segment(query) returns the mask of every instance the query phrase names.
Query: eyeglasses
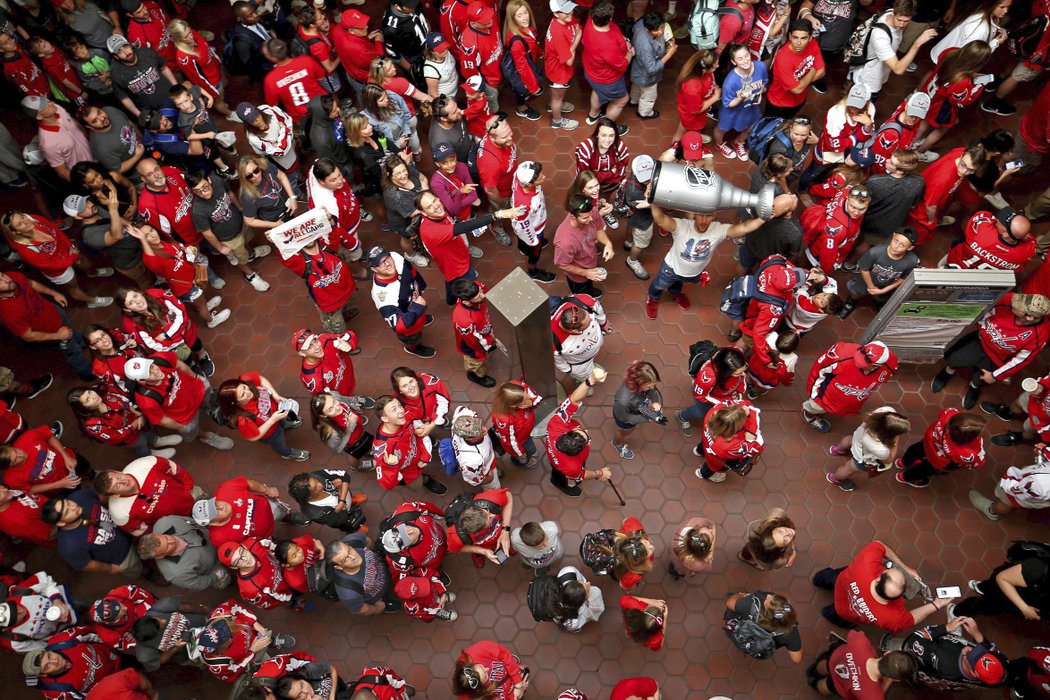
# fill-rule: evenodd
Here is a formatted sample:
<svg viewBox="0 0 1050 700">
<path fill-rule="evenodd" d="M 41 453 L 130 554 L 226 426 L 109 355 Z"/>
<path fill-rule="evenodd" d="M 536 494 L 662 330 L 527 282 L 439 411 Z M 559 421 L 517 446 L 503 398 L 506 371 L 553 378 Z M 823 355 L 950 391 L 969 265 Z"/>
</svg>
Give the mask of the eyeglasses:
<svg viewBox="0 0 1050 700">
<path fill-rule="evenodd" d="M 850 189 L 849 196 L 854 197 L 865 199 L 870 198 L 870 193 L 867 189 L 860 187 L 854 187 Z"/>
<path fill-rule="evenodd" d="M 499 127 L 502 123 L 506 122 L 508 118 L 508 113 L 500 111 L 495 115 L 496 119 L 492 123 L 487 129 L 487 134 L 492 132 Z"/>
<path fill-rule="evenodd" d="M 196 194 L 201 195 L 208 191 L 212 189 L 210 181 L 205 180 L 200 183 L 197 187 L 191 188 L 191 191 Z M 255 174 L 248 176 L 251 177 Z"/>
<path fill-rule="evenodd" d="M 793 117 L 793 123 L 802 125 L 806 125 L 808 126 L 812 124 L 812 120 L 810 118 L 803 116 Z"/>
</svg>

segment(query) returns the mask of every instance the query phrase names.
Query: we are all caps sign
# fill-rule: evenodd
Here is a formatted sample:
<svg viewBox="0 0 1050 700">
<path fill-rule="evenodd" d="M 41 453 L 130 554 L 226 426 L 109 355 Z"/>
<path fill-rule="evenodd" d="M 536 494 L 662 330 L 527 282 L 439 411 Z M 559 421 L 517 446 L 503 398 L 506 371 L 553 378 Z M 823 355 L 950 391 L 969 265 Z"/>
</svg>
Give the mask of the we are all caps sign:
<svg viewBox="0 0 1050 700">
<path fill-rule="evenodd" d="M 317 207 L 304 213 L 285 223 L 266 231 L 265 235 L 274 245 L 283 259 L 289 259 L 307 245 L 320 238 L 326 243 L 332 228 L 327 212 L 322 207 Z"/>
</svg>

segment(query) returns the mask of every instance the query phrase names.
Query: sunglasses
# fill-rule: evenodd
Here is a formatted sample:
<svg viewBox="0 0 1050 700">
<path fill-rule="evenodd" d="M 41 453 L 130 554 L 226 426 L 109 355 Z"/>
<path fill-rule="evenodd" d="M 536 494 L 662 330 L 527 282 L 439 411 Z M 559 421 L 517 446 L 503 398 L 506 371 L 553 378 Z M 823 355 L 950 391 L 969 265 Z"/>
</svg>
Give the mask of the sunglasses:
<svg viewBox="0 0 1050 700">
<path fill-rule="evenodd" d="M 508 118 L 508 113 L 500 111 L 496 114 L 496 118 L 493 122 L 487 129 L 487 134 L 492 132 L 499 127 L 502 123 L 506 122 Z"/>
<path fill-rule="evenodd" d="M 249 178 L 253 178 L 261 173 L 261 170 L 258 168 L 248 170 L 247 168 L 244 172 L 245 177 Z"/>
<path fill-rule="evenodd" d="M 592 211 L 594 208 L 594 203 L 590 199 L 586 199 L 579 202 L 576 206 L 571 208 L 571 213 L 586 213 Z"/>
<path fill-rule="evenodd" d="M 861 187 L 854 187 L 850 189 L 849 196 L 856 197 L 866 199 L 871 197 L 870 193 L 868 190 Z"/>
<path fill-rule="evenodd" d="M 797 124 L 803 125 L 807 125 L 807 126 L 812 124 L 812 120 L 810 118 L 803 116 L 797 116 L 799 117 L 794 117 L 792 121 Z"/>
</svg>

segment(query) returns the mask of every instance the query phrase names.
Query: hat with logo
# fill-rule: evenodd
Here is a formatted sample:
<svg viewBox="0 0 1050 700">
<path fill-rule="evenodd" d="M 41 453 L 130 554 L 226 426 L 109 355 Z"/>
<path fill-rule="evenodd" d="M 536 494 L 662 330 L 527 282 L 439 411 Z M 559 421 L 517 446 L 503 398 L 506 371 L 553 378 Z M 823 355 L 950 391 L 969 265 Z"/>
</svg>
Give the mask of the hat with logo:
<svg viewBox="0 0 1050 700">
<path fill-rule="evenodd" d="M 519 182 L 523 184 L 529 184 L 533 183 L 541 172 L 541 166 L 534 161 L 524 161 L 518 165 L 516 172 L 516 176 Z"/>
<path fill-rule="evenodd" d="M 400 523 L 383 534 L 381 541 L 384 550 L 392 554 L 397 554 L 409 547 L 411 543 L 408 528 L 405 523 Z"/>
<path fill-rule="evenodd" d="M 997 219 L 1005 228 L 1009 230 L 1011 224 L 1015 217 L 1020 216 L 1020 212 L 1010 206 L 1006 206 L 999 210 L 996 214 Z"/>
<path fill-rule="evenodd" d="M 462 83 L 461 86 L 468 95 L 476 94 L 482 91 L 483 80 L 480 75 L 474 75 Z"/>
<path fill-rule="evenodd" d="M 217 513 L 216 498 L 210 498 L 208 499 L 202 499 L 195 502 L 192 508 L 191 515 L 195 523 L 200 526 L 206 526 L 216 517 Z"/>
<path fill-rule="evenodd" d="M 492 22 L 495 14 L 493 8 L 483 0 L 474 0 L 468 5 L 466 14 L 469 21 L 484 25 Z"/>
<path fill-rule="evenodd" d="M 133 381 L 140 381 L 148 379 L 150 375 L 150 370 L 154 363 L 153 360 L 146 358 L 132 358 L 125 363 L 124 368 L 125 377 Z"/>
<path fill-rule="evenodd" d="M 368 252 L 368 262 L 370 266 L 374 268 L 381 264 L 386 258 L 390 256 L 390 252 L 385 248 L 381 246 L 373 246 Z"/>
<path fill-rule="evenodd" d="M 95 602 L 91 607 L 89 613 L 90 618 L 93 622 L 105 625 L 115 625 L 119 620 L 122 609 L 121 603 L 118 600 L 110 598 L 104 598 Z"/>
<path fill-rule="evenodd" d="M 432 32 L 426 36 L 425 44 L 426 48 L 437 53 L 448 51 L 450 47 L 444 36 L 439 32 Z"/>
<path fill-rule="evenodd" d="M 681 141 L 683 156 L 684 160 L 697 160 L 703 157 L 703 144 L 702 135 L 697 131 L 688 131 L 683 134 Z"/>
<path fill-rule="evenodd" d="M 930 108 L 931 103 L 929 95 L 923 92 L 915 92 L 907 100 L 905 106 L 905 112 L 908 116 L 912 116 L 920 118 L 925 118 Z"/>
<path fill-rule="evenodd" d="M 394 588 L 394 592 L 400 600 L 426 599 L 432 596 L 433 590 L 433 586 L 430 580 L 424 577 L 419 576 L 405 577 L 397 583 Z"/>
<path fill-rule="evenodd" d="M 966 655 L 966 659 L 973 669 L 973 676 L 983 683 L 990 685 L 998 684 L 1004 679 L 1006 671 L 1001 659 L 998 654 L 990 650 L 983 644 L 976 644 Z"/>
<path fill-rule="evenodd" d="M 871 91 L 866 85 L 858 83 L 852 86 L 848 94 L 845 105 L 848 107 L 859 108 L 863 108 L 867 105 L 871 98 Z"/>
<path fill-rule="evenodd" d="M 550 0 L 549 5 L 551 12 L 558 13 L 571 13 L 576 9 L 578 5 L 570 0 Z"/>
<path fill-rule="evenodd" d="M 1040 294 L 1014 294 L 1011 301 L 1011 306 L 1014 313 L 1021 316 L 1026 315 L 1038 318 L 1045 317 L 1050 311 L 1050 299 Z"/>
<path fill-rule="evenodd" d="M 631 165 L 632 172 L 637 180 L 641 183 L 649 182 L 652 178 L 655 167 L 655 161 L 650 155 L 639 155 L 634 158 Z"/>
<path fill-rule="evenodd" d="M 293 348 L 298 354 L 302 354 L 303 350 L 309 346 L 317 336 L 309 329 L 301 329 L 293 333 L 292 341 L 293 343 Z"/>
<path fill-rule="evenodd" d="M 879 341 L 874 341 L 861 346 L 855 352 L 853 356 L 854 361 L 858 367 L 865 369 L 873 366 L 882 365 L 889 361 L 892 357 L 892 353 L 886 345 Z"/>
<path fill-rule="evenodd" d="M 247 124 L 254 121 L 263 115 L 254 104 L 247 102 L 241 102 L 236 107 L 235 112 L 242 122 Z"/>
<path fill-rule="evenodd" d="M 478 415 L 471 412 L 459 416 L 454 419 L 452 427 L 452 432 L 457 436 L 469 439 L 476 439 L 482 436 L 485 432 L 485 428 Z"/>
<path fill-rule="evenodd" d="M 226 620 L 220 619 L 213 622 L 208 626 L 201 629 L 197 636 L 196 643 L 197 648 L 206 653 L 214 653 L 226 643 L 232 639 L 232 632 Z"/>
<path fill-rule="evenodd" d="M 71 217 L 75 217 L 82 213 L 86 208 L 87 201 L 87 197 L 74 194 L 66 197 L 63 202 L 63 210 L 65 214 Z"/>
<path fill-rule="evenodd" d="M 432 145 L 432 153 L 433 161 L 436 163 L 442 162 L 448 158 L 456 155 L 454 147 L 449 142 L 442 142 Z"/>
<path fill-rule="evenodd" d="M 563 691 L 558 695 L 556 700 L 587 700 L 587 697 L 582 692 L 575 688 L 570 688 Z"/>
<path fill-rule="evenodd" d="M 218 549 L 218 559 L 226 566 L 232 566 L 233 557 L 236 552 L 241 546 L 241 544 L 236 542 L 224 542 Z"/>
<path fill-rule="evenodd" d="M 113 34 L 106 41 L 106 47 L 111 54 L 115 54 L 122 47 L 131 43 L 123 36 L 118 34 Z"/>
<path fill-rule="evenodd" d="M 5 628 L 11 626 L 16 619 L 16 603 L 12 601 L 7 601 L 0 604 L 0 628 Z"/>
<path fill-rule="evenodd" d="M 29 116 L 34 118 L 42 111 L 46 108 L 50 101 L 45 95 L 32 95 L 26 97 L 21 100 L 21 104 L 24 110 Z"/>
<path fill-rule="evenodd" d="M 918 236 L 917 230 L 911 227 L 904 227 L 894 232 L 897 234 L 906 237 L 913 245 L 917 242 Z"/>
</svg>

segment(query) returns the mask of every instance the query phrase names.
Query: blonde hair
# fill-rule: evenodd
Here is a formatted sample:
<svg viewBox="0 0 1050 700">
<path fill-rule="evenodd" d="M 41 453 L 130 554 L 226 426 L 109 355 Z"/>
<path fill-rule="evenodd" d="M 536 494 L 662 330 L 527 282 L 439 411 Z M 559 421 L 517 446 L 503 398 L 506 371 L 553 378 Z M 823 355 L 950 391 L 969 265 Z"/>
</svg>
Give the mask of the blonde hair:
<svg viewBox="0 0 1050 700">
<path fill-rule="evenodd" d="M 201 58 L 201 50 L 200 46 L 192 46 L 190 42 L 194 37 L 194 31 L 186 21 L 181 19 L 173 19 L 168 26 L 168 30 L 176 46 L 183 52 Z"/>
<path fill-rule="evenodd" d="M 505 18 L 503 32 L 504 41 L 509 45 L 509 41 L 514 35 L 525 36 L 513 16 L 523 7 L 529 12 L 529 26 L 535 28 L 536 24 L 534 15 L 531 8 L 526 0 L 510 0 L 507 4 L 505 10 Z"/>
<path fill-rule="evenodd" d="M 362 133 L 365 126 L 370 123 L 366 116 L 358 112 L 353 112 L 345 117 L 345 136 L 347 144 L 354 148 L 361 147 L 364 143 L 364 137 Z"/>
<path fill-rule="evenodd" d="M 248 165 L 254 163 L 264 175 L 269 167 L 268 161 L 264 157 L 257 155 L 246 155 L 241 157 L 238 163 L 237 168 L 242 194 L 247 195 L 249 199 L 254 200 L 259 197 L 259 191 L 250 181 L 245 174 Z"/>
<path fill-rule="evenodd" d="M 385 85 L 386 79 L 384 67 L 388 59 L 384 56 L 377 56 L 371 62 L 369 68 L 369 82 L 381 86 Z"/>
</svg>

